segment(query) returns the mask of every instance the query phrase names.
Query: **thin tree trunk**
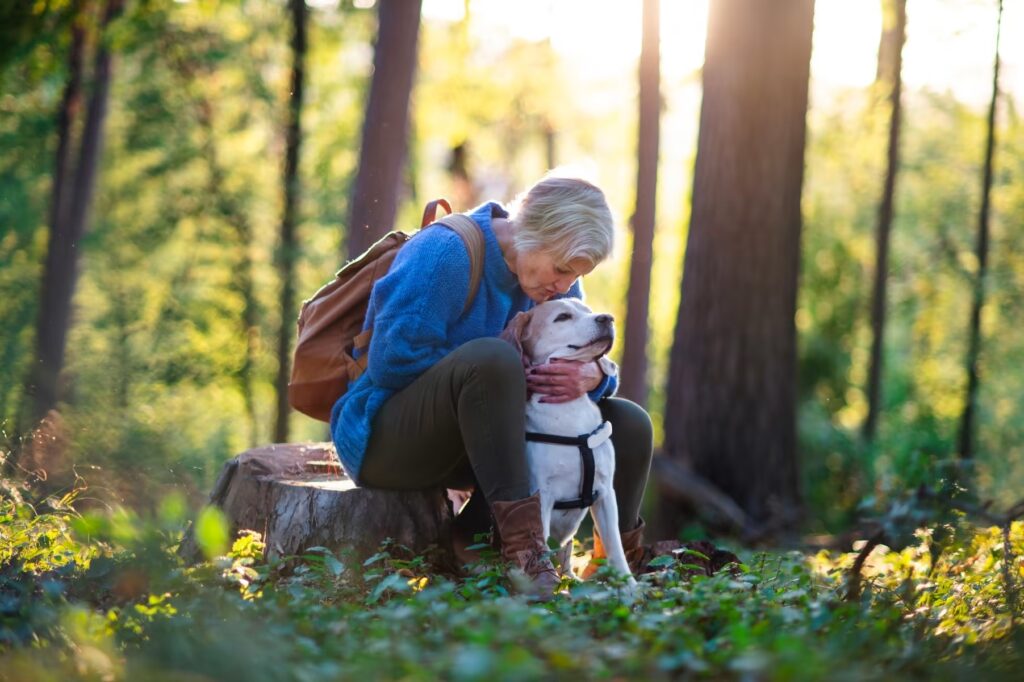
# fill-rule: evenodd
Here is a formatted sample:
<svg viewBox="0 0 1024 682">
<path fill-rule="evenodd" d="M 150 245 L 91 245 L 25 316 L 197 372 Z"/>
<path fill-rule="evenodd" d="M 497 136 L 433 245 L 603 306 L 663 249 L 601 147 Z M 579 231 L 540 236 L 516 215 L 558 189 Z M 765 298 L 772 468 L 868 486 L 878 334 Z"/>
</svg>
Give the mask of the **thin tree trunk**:
<svg viewBox="0 0 1024 682">
<path fill-rule="evenodd" d="M 378 1 L 378 37 L 376 42 L 373 74 L 364 122 L 358 171 L 351 200 L 348 225 L 347 246 L 349 257 L 357 256 L 391 229 L 395 219 L 403 160 L 406 153 L 409 117 L 409 104 L 418 53 L 417 47 L 422 0 Z"/>
<path fill-rule="evenodd" d="M 115 330 L 114 343 L 116 350 L 116 358 L 113 363 L 115 406 L 125 414 L 131 405 L 132 356 L 130 344 L 131 336 L 131 316 L 128 310 L 130 295 L 126 288 L 123 274 L 125 270 L 119 248 L 115 246 L 110 258 L 111 272 L 107 273 L 108 277 L 107 281 L 109 301 L 112 307 L 111 315 Z"/>
<path fill-rule="evenodd" d="M 281 286 L 280 297 L 280 309 L 281 319 L 278 342 L 278 367 L 276 379 L 276 420 L 274 441 L 281 443 L 289 442 L 289 407 L 287 394 L 290 369 L 291 340 L 295 334 L 293 320 L 295 316 L 294 268 L 297 252 L 296 225 L 299 206 L 299 184 L 298 170 L 301 139 L 301 117 L 303 101 L 304 69 L 307 45 L 307 12 L 305 0 L 289 0 L 293 27 L 292 44 L 293 66 L 291 80 L 284 175 L 284 204 L 277 264 Z"/>
<path fill-rule="evenodd" d="M 803 173 L 813 12 L 813 0 L 766 3 L 761 0 L 719 0 L 711 4 L 703 79 L 704 91 L 681 300 L 671 360 L 665 419 L 665 452 L 693 465 L 693 470 L 736 501 L 751 518 L 783 528 L 798 520 L 800 495 L 796 445 L 796 344 L 795 317 L 801 222 L 800 204 Z"/>
<path fill-rule="evenodd" d="M 905 40 L 905 28 L 900 19 L 905 23 L 905 0 L 881 0 L 881 6 L 883 23 L 877 55 L 875 84 L 884 87 L 883 94 L 888 92 L 892 82 L 892 74 L 898 70 L 894 60 L 901 59 L 902 50 Z"/>
<path fill-rule="evenodd" d="M 639 73 L 639 107 L 636 205 L 632 221 L 633 231 L 633 249 L 626 312 L 622 369 L 618 394 L 641 405 L 647 405 L 647 351 L 650 284 L 656 216 L 656 204 L 660 127 L 660 59 L 659 0 L 643 0 L 643 34 Z"/>
<path fill-rule="evenodd" d="M 543 129 L 544 144 L 545 152 L 545 162 L 548 170 L 555 168 L 557 165 L 557 137 L 556 132 L 553 126 L 550 122 L 545 122 Z"/>
<path fill-rule="evenodd" d="M 94 63 L 93 89 L 90 95 L 76 164 L 73 172 L 69 170 L 71 128 L 80 97 L 82 38 L 82 27 L 76 19 L 69 62 L 71 71 L 58 118 L 59 143 L 55 170 L 53 201 L 51 207 L 51 233 L 43 275 L 36 338 L 37 356 L 29 378 L 28 393 L 33 397 L 30 418 L 37 423 L 59 400 L 59 379 L 64 363 L 67 333 L 71 322 L 71 307 L 78 274 L 78 245 L 88 226 L 99 167 L 112 70 L 112 56 L 103 41 L 106 29 L 123 10 L 123 0 L 108 0 L 104 11 Z"/>
<path fill-rule="evenodd" d="M 876 436 L 878 419 L 881 409 L 881 387 L 886 309 L 886 297 L 890 236 L 894 210 L 895 181 L 899 166 L 899 141 L 901 121 L 902 59 L 902 49 L 905 39 L 906 11 L 906 0 L 887 0 L 888 9 L 893 13 L 894 26 L 888 31 L 889 19 L 886 23 L 887 29 L 883 34 L 882 42 L 891 41 L 891 46 L 887 48 L 880 47 L 879 81 L 890 87 L 890 118 L 886 174 L 879 208 L 876 238 L 876 256 L 871 311 L 872 339 L 867 396 L 868 400 L 868 412 L 862 431 L 867 442 L 873 442 Z M 883 74 L 883 66 L 892 69 Z"/>
<path fill-rule="evenodd" d="M 981 343 L 981 315 L 985 296 L 989 243 L 990 194 L 992 185 L 996 127 L 996 109 L 999 91 L 999 77 L 1000 65 L 999 48 L 1003 10 L 1003 1 L 999 0 L 998 7 L 996 39 L 991 98 L 987 123 L 988 128 L 984 162 L 982 192 L 976 248 L 977 270 L 974 286 L 969 332 L 969 343 L 967 357 L 967 386 L 959 439 L 959 454 L 965 460 L 973 458 L 973 434 L 979 384 L 978 361 Z"/>
</svg>

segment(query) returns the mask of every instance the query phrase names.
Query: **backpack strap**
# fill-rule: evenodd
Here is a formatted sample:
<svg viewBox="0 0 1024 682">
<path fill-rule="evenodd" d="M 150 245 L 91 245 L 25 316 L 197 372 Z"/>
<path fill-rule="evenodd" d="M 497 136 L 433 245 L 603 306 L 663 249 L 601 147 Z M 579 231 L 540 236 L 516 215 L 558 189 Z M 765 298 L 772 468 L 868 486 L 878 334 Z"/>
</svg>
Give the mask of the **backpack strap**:
<svg viewBox="0 0 1024 682">
<path fill-rule="evenodd" d="M 450 228 L 460 236 L 465 244 L 469 255 L 471 267 L 469 292 L 462 311 L 463 315 L 468 311 L 477 292 L 482 275 L 485 246 L 485 242 L 483 233 L 475 221 L 467 215 L 454 213 L 445 217 L 437 222 Z"/>
<path fill-rule="evenodd" d="M 450 203 L 445 198 L 438 198 L 427 203 L 425 207 L 421 223 L 421 228 L 425 227 L 435 222 L 438 207 L 443 208 L 448 215 L 453 213 Z"/>
</svg>

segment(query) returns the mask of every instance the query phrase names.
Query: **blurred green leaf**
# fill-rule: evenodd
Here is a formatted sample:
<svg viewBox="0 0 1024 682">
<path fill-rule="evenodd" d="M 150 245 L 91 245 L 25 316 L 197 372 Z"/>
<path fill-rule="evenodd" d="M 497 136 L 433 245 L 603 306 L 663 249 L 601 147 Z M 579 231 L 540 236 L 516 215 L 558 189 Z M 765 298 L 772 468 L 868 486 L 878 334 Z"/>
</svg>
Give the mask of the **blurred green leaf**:
<svg viewBox="0 0 1024 682">
<path fill-rule="evenodd" d="M 228 549 L 229 533 L 229 525 L 226 518 L 221 510 L 214 506 L 206 506 L 202 510 L 196 520 L 194 530 L 197 543 L 208 560 L 218 556 L 222 556 Z"/>
</svg>

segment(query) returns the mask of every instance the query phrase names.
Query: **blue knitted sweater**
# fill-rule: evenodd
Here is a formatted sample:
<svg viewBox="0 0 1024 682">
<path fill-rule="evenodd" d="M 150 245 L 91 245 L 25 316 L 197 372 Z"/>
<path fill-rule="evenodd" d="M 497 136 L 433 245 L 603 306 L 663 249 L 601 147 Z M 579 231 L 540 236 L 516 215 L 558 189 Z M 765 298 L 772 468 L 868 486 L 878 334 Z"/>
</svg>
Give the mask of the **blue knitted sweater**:
<svg viewBox="0 0 1024 682">
<path fill-rule="evenodd" d="M 373 419 L 385 401 L 459 346 L 476 338 L 498 336 L 513 316 L 535 306 L 519 286 L 517 278 L 507 267 L 491 224 L 493 217 L 507 218 L 509 213 L 494 202 L 479 206 L 470 214 L 480 227 L 485 238 L 485 257 L 479 288 L 469 309 L 462 315 L 470 284 L 470 261 L 464 242 L 454 231 L 438 225 L 418 232 L 401 248 L 387 274 L 376 282 L 371 294 L 364 329 L 374 327 L 367 370 L 352 384 L 332 409 L 330 428 L 340 461 L 350 477 L 359 484 L 359 472 L 367 446 Z M 594 400 L 613 394 L 617 387 L 617 378 L 606 376 L 598 387 L 588 395 Z M 582 288 L 578 279 L 566 295 L 583 299 Z"/>
</svg>

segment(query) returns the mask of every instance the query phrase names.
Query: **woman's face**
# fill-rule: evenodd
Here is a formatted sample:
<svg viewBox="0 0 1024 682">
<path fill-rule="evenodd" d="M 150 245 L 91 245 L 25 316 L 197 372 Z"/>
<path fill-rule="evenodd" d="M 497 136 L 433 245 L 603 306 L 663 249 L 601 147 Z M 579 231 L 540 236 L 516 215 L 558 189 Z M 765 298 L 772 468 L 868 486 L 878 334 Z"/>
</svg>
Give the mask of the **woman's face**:
<svg viewBox="0 0 1024 682">
<path fill-rule="evenodd" d="M 557 295 L 566 293 L 577 278 L 587 275 L 594 269 L 594 265 L 587 259 L 578 257 L 565 263 L 545 251 L 535 250 L 518 254 L 516 260 L 516 273 L 520 286 L 530 299 L 537 303 L 541 303 Z"/>
</svg>

